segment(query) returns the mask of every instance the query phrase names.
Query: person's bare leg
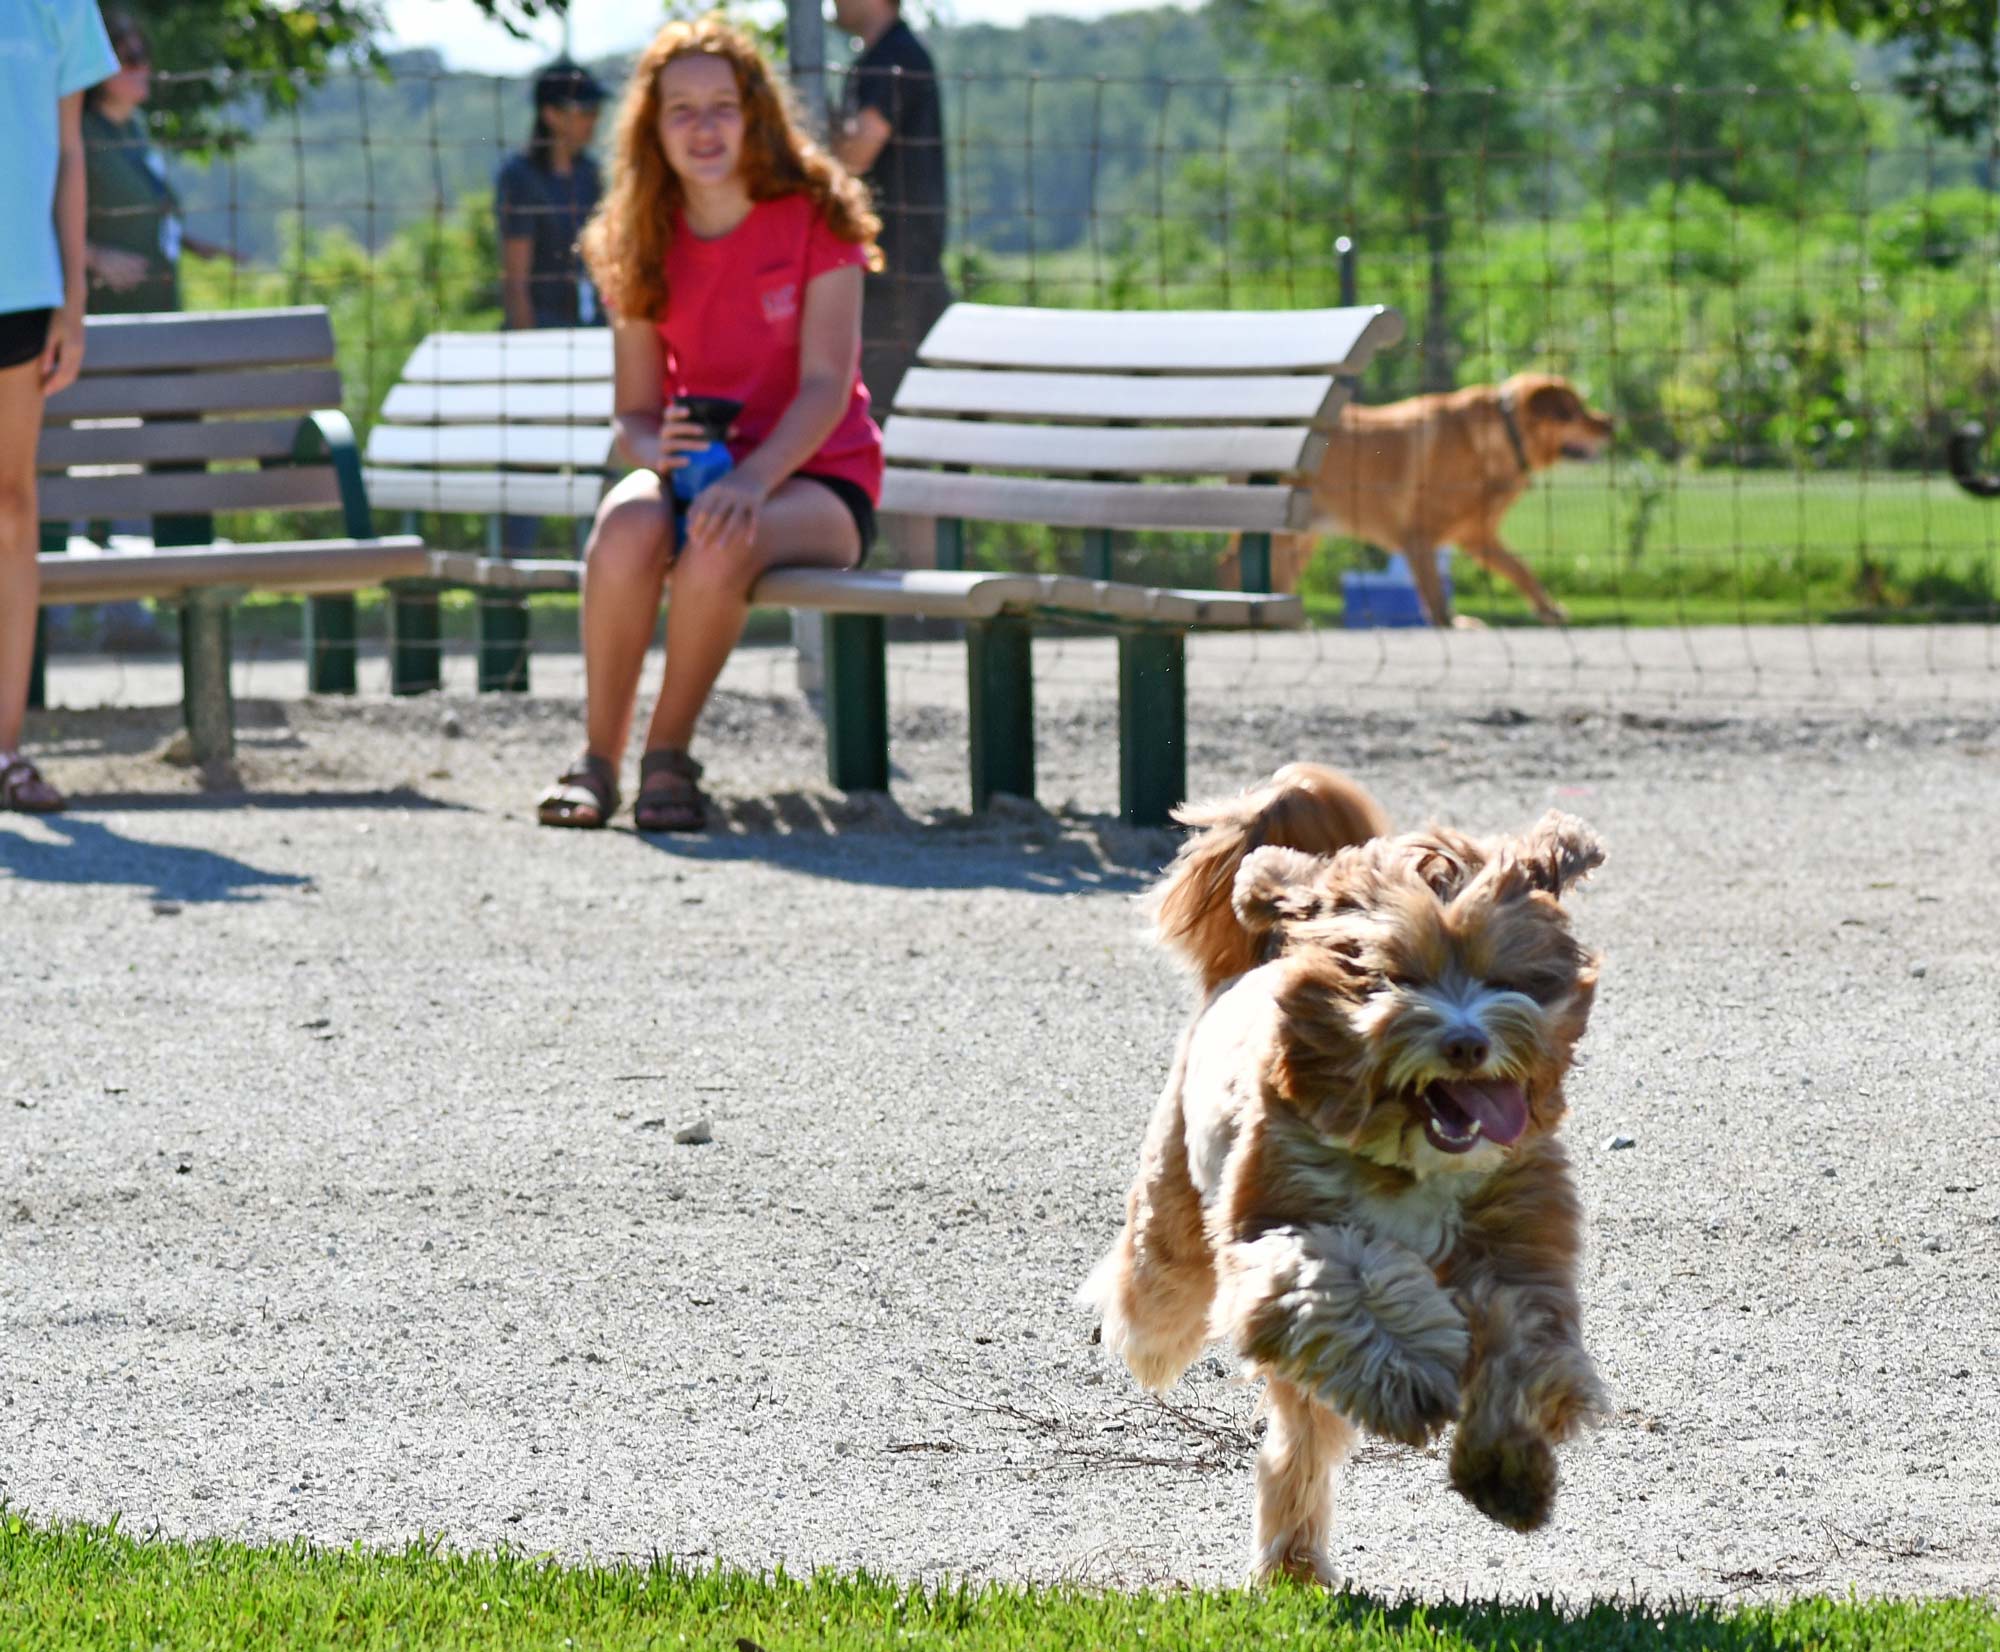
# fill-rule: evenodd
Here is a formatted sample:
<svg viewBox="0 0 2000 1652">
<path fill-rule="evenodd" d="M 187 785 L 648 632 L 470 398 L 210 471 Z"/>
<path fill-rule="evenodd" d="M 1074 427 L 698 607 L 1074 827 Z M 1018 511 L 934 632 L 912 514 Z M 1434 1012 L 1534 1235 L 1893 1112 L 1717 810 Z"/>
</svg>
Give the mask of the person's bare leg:
<svg viewBox="0 0 2000 1652">
<path fill-rule="evenodd" d="M 43 402 L 40 361 L 32 360 L 17 367 L 0 370 L 0 754 L 16 751 L 21 737 L 34 646 L 39 589 L 35 464 Z"/>
<path fill-rule="evenodd" d="M 820 484 L 794 477 L 778 487 L 762 508 L 757 539 L 748 556 L 701 554 L 690 548 L 670 573 L 666 671 L 645 739 L 645 750 L 686 750 L 713 686 L 747 622 L 750 591 L 764 571 L 775 566 L 852 566 L 861 551 L 854 519 L 833 492 Z"/>
<path fill-rule="evenodd" d="M 671 520 L 657 476 L 642 472 L 626 477 L 600 505 L 585 552 L 581 628 L 586 680 L 586 749 L 537 800 L 538 819 L 548 826 L 591 828 L 604 826 L 618 804 L 619 774 L 638 681 L 659 607 L 667 569 Z"/>
<path fill-rule="evenodd" d="M 587 749 L 617 767 L 622 760 L 632 717 L 637 686 L 660 607 L 670 560 L 671 513 L 657 475 L 638 471 L 622 480 L 600 507 L 586 552 L 580 635 L 585 659 Z"/>
</svg>

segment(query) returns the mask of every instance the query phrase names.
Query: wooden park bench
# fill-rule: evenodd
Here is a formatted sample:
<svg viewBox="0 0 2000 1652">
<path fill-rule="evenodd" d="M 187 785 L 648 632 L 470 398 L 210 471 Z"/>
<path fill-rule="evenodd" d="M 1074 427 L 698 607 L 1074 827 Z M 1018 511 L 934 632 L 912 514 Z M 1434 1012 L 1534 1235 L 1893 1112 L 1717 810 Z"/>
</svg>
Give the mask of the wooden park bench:
<svg viewBox="0 0 2000 1652">
<path fill-rule="evenodd" d="M 318 691 L 352 691 L 356 681 L 354 590 L 432 573 L 421 540 L 375 535 L 353 433 L 343 413 L 331 325 L 323 308 L 91 318 L 87 325 L 84 368 L 78 382 L 48 402 L 38 449 L 38 514 L 60 544 L 74 519 L 151 518 L 154 549 L 39 556 L 43 604 L 153 598 L 180 606 L 184 704 L 194 755 L 202 763 L 228 758 L 233 751 L 229 632 L 231 605 L 249 590 L 309 593 L 309 680 Z M 340 510 L 346 538 L 220 546 L 212 542 L 214 512 Z M 31 701 L 40 704 L 39 657 Z"/>
<path fill-rule="evenodd" d="M 930 332 L 885 424 L 888 467 L 881 510 L 939 519 L 937 570 L 774 570 L 753 591 L 753 602 L 827 614 L 825 706 L 831 782 L 844 789 L 887 788 L 886 620 L 897 615 L 963 621 L 967 637 L 973 806 L 1000 792 L 1034 795 L 1032 635 L 1038 622 L 1105 630 L 1118 637 L 1122 814 L 1133 822 L 1162 823 L 1185 794 L 1185 638 L 1190 631 L 1295 628 L 1305 622 L 1298 597 L 1254 594 L 1268 579 L 1270 535 L 1308 524 L 1310 478 L 1351 378 L 1403 332 L 1399 316 L 1380 307 L 1294 312 L 1088 312 L 955 304 Z M 606 334 L 435 335 L 418 349 L 370 439 L 365 476 L 375 504 L 415 510 L 510 510 L 551 515 L 586 513 L 610 473 L 610 357 Z M 1113 536 L 1138 529 L 1242 534 L 1246 593 L 1168 590 L 1113 579 Z M 964 569 L 968 521 L 1080 528 L 1086 537 L 1082 577 Z M 575 562 L 460 558 L 448 577 L 496 593 L 578 588 Z M 507 634 L 494 639 L 494 677 L 509 665 Z"/>
</svg>

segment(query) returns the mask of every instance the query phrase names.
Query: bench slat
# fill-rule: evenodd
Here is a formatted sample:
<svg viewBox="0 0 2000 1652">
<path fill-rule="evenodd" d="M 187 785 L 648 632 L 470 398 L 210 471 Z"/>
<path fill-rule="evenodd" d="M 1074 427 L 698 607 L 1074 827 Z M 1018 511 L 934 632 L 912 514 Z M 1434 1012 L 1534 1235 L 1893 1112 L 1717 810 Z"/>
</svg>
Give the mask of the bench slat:
<svg viewBox="0 0 2000 1652">
<path fill-rule="evenodd" d="M 577 422 L 609 425 L 613 410 L 613 387 L 609 379 L 570 383 L 552 382 L 467 383 L 458 384 L 398 383 L 383 402 L 382 421 L 401 424 L 522 422 L 541 423 Z"/>
<path fill-rule="evenodd" d="M 1283 532 L 1305 528 L 1311 514 L 1306 492 L 1277 486 L 1155 484 L 962 475 L 895 469 L 886 474 L 880 507 L 884 512 L 985 521 L 1139 530 L 1234 532 Z"/>
<path fill-rule="evenodd" d="M 38 513 L 41 520 L 199 514 L 243 510 L 332 508 L 342 503 L 336 473 L 331 466 L 286 466 L 256 471 L 47 476 L 38 484 Z"/>
<path fill-rule="evenodd" d="M 891 464 L 952 464 L 992 469 L 1079 474 L 1106 473 L 1200 476 L 1309 474 L 1325 450 L 1325 437 L 1307 427 L 1207 426 L 1177 429 L 1144 429 L 1037 425 L 936 419 L 900 414 L 890 419 L 885 432 L 885 454 Z"/>
<path fill-rule="evenodd" d="M 271 371 L 84 377 L 46 404 L 45 417 L 50 424 L 101 418 L 292 411 L 339 407 L 341 395 L 340 375 L 333 368 L 300 368 Z"/>
<path fill-rule="evenodd" d="M 750 594 L 753 604 L 832 612 L 972 620 L 989 619 L 1004 612 L 1039 613 L 1136 624 L 1152 623 L 1200 629 L 1291 629 L 1305 623 L 1303 601 L 1295 596 L 1159 588 L 1061 575 L 1011 574 L 933 570 L 839 570 L 799 567 L 775 569 L 762 576 Z M 575 591 L 581 586 L 581 561 L 502 561 L 465 553 L 433 552 L 430 558 L 430 576 L 450 583 L 518 591 Z"/>
<path fill-rule="evenodd" d="M 1240 377 L 1132 376 L 968 370 L 914 367 L 904 377 L 895 395 L 895 414 L 972 415 L 1082 423 L 1255 424 L 1332 425 L 1350 390 L 1329 374 Z"/>
<path fill-rule="evenodd" d="M 1379 306 L 1287 312 L 1173 311 L 1065 311 L 959 302 L 950 307 L 923 341 L 918 357 L 925 365 L 1167 374 L 1360 371 L 1378 350 L 1401 340 L 1403 327 L 1399 314 Z"/>
<path fill-rule="evenodd" d="M 83 373 L 86 379 L 124 373 L 187 371 L 208 372 L 243 368 L 332 363 L 335 344 L 328 314 L 322 307 L 302 307 L 254 311 L 186 312 L 88 318 Z"/>
<path fill-rule="evenodd" d="M 117 465 L 205 460 L 251 460 L 287 458 L 293 450 L 300 420 L 291 418 L 191 422 L 171 421 L 146 423 L 124 422 L 98 427 L 52 426 L 41 433 L 37 457 L 38 467 L 52 472 L 76 465 Z"/>
<path fill-rule="evenodd" d="M 419 537 L 389 536 L 378 539 L 273 542 L 250 547 L 202 547 L 144 552 L 114 552 L 95 555 L 43 554 L 37 558 L 42 602 L 105 601 L 174 596 L 201 588 L 239 586 L 264 591 L 315 593 L 346 591 L 377 586 L 390 579 L 423 578 L 429 574 L 429 555 Z"/>
<path fill-rule="evenodd" d="M 493 467 L 500 464 L 554 467 L 582 465 L 601 471 L 611 461 L 612 433 L 607 422 L 583 426 L 559 425 L 462 425 L 413 427 L 378 425 L 369 438 L 365 458 L 369 466 L 432 465 Z"/>
<path fill-rule="evenodd" d="M 590 517 L 607 484 L 604 477 L 584 471 L 565 473 L 420 470 L 365 468 L 363 474 L 370 501 L 378 509 L 486 513 L 500 510 L 516 514 Z"/>
<path fill-rule="evenodd" d="M 613 369 L 610 331 L 606 328 L 536 330 L 507 333 L 438 333 L 428 336 L 409 357 L 400 376 L 404 383 L 515 382 L 527 380 L 610 380 Z"/>
</svg>

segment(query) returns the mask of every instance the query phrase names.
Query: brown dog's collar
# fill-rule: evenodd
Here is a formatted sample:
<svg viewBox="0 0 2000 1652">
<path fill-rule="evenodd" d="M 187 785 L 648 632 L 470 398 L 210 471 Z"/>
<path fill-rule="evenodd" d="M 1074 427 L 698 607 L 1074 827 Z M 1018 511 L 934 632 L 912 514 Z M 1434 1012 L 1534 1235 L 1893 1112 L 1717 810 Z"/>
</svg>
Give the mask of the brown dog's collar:
<svg viewBox="0 0 2000 1652">
<path fill-rule="evenodd" d="M 1515 415 L 1514 394 L 1511 386 L 1502 386 L 1497 402 L 1507 436 L 1524 475 L 1532 473 L 1532 468 Z"/>
</svg>

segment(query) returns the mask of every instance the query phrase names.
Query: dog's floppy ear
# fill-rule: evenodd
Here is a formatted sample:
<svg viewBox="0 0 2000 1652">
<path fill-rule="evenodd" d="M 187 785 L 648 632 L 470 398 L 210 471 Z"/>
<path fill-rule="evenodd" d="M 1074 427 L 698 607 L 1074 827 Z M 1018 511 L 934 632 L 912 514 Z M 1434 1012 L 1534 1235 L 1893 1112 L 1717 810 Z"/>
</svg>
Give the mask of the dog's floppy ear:
<svg viewBox="0 0 2000 1652">
<path fill-rule="evenodd" d="M 1570 887 L 1604 862 L 1606 852 L 1594 832 L 1577 818 L 1552 809 L 1515 846 L 1519 864 L 1528 884 L 1558 898 Z"/>
<path fill-rule="evenodd" d="M 1585 406 L 1580 396 L 1566 384 L 1545 383 L 1527 397 L 1525 407 L 1532 417 L 1559 423 L 1581 421 L 1585 415 Z"/>
<path fill-rule="evenodd" d="M 1231 902 L 1238 921 L 1249 934 L 1260 937 L 1283 924 L 1309 918 L 1322 909 L 1323 901 L 1313 879 L 1325 866 L 1324 858 L 1285 847 L 1267 846 L 1254 850 L 1244 859 L 1235 878 Z"/>
</svg>

